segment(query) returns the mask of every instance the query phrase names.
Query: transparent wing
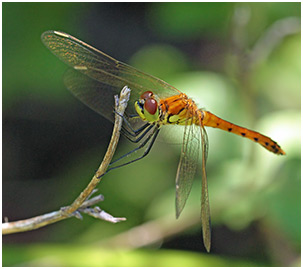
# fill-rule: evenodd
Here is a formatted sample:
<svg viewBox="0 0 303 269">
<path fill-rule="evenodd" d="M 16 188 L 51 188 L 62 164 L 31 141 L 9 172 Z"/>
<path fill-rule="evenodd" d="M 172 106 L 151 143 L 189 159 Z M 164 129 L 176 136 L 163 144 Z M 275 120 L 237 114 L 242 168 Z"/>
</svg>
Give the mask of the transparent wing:
<svg viewBox="0 0 303 269">
<path fill-rule="evenodd" d="M 199 154 L 200 142 L 202 149 L 202 185 L 201 208 L 202 231 L 204 244 L 207 251 L 210 252 L 211 240 L 211 232 L 210 211 L 208 190 L 206 172 L 206 161 L 208 153 L 208 139 L 207 134 L 201 120 L 200 122 L 200 126 L 190 125 L 185 126 L 181 155 L 178 168 L 176 180 L 176 216 L 179 217 L 185 205 L 192 187 L 194 177 Z"/>
<path fill-rule="evenodd" d="M 143 92 L 148 90 L 152 91 L 161 98 L 173 95 L 179 94 L 179 91 L 165 82 L 157 78 L 142 72 L 134 68 L 116 60 L 102 52 L 83 42 L 67 34 L 56 31 L 47 31 L 42 34 L 41 38 L 46 47 L 55 55 L 74 69 L 101 83 L 94 92 L 85 90 L 85 87 L 79 87 L 76 89 L 72 86 L 70 89 L 79 99 L 99 113 L 104 115 L 104 109 L 94 103 L 91 103 L 93 93 L 98 100 L 110 93 L 113 95 L 119 93 L 126 84 L 133 91 L 130 93 L 138 99 Z"/>
<path fill-rule="evenodd" d="M 200 123 L 201 126 L 200 131 L 201 136 L 202 156 L 202 185 L 201 206 L 201 214 L 202 226 L 202 230 L 204 245 L 206 249 L 209 253 L 210 249 L 211 243 L 211 223 L 210 212 L 209 199 L 208 188 L 206 172 L 206 163 L 208 152 L 208 139 L 207 134 L 201 120 Z"/>
<path fill-rule="evenodd" d="M 197 163 L 199 155 L 200 139 L 199 127 L 192 124 L 187 124 L 184 128 L 184 133 L 181 154 L 177 172 L 176 181 L 176 217 L 178 218 L 182 211 L 188 198 L 190 192 L 192 187 L 194 176 L 196 172 Z"/>
<path fill-rule="evenodd" d="M 79 99 L 89 107 L 95 111 L 111 121 L 114 121 L 114 108 L 113 87 L 111 86 L 92 79 L 87 76 L 72 69 L 68 69 L 64 75 L 64 83 L 67 88 Z M 135 114 L 134 105 L 135 100 L 133 95 L 131 95 L 127 111 L 131 114 Z M 118 87 L 117 89 L 118 93 L 119 91 Z"/>
</svg>

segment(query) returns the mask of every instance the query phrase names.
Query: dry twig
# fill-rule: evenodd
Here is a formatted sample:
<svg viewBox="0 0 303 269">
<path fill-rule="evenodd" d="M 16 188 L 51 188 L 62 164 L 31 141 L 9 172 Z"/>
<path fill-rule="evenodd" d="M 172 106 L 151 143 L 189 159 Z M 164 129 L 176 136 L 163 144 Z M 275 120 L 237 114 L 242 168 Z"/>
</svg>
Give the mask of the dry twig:
<svg viewBox="0 0 303 269">
<path fill-rule="evenodd" d="M 118 218 L 114 217 L 97 207 L 91 208 L 91 206 L 103 200 L 103 196 L 99 195 L 90 199 L 89 198 L 95 191 L 95 189 L 100 181 L 112 159 L 118 143 L 120 135 L 120 132 L 123 120 L 121 116 L 124 114 L 130 94 L 130 89 L 126 86 L 121 90 L 120 97 L 115 96 L 115 111 L 116 109 L 114 127 L 111 139 L 107 151 L 101 164 L 90 182 L 87 186 L 70 206 L 60 208 L 60 210 L 23 220 L 2 223 L 2 234 L 8 234 L 33 230 L 71 217 L 76 217 L 82 219 L 81 212 L 87 214 L 96 218 L 108 221 L 114 223 L 126 220 L 125 218 Z"/>
</svg>

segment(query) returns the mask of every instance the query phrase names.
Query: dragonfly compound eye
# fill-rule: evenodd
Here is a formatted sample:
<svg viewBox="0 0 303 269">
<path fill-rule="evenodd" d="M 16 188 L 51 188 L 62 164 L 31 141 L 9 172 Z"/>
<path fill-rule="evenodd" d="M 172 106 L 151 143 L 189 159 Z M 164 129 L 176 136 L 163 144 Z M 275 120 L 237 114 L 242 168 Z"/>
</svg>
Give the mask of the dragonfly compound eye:
<svg viewBox="0 0 303 269">
<path fill-rule="evenodd" d="M 152 98 L 147 98 L 144 103 L 144 108 L 143 112 L 145 120 L 151 123 L 156 121 L 159 120 L 159 111 L 158 104 L 156 100 Z"/>
<path fill-rule="evenodd" d="M 157 112 L 158 108 L 157 102 L 156 100 L 152 98 L 147 98 L 149 99 L 146 99 L 144 104 L 144 108 L 149 114 L 153 115 Z"/>
<path fill-rule="evenodd" d="M 153 97 L 153 92 L 149 91 L 144 92 L 141 96 L 140 95 L 141 99 L 144 99 L 145 100 Z"/>
</svg>

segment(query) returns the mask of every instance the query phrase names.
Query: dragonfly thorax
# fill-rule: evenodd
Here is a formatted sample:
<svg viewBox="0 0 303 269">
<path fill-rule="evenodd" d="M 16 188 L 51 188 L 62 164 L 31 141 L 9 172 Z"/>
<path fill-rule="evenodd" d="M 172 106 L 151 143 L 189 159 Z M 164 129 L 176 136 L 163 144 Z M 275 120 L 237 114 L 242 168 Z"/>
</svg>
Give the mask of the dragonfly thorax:
<svg viewBox="0 0 303 269">
<path fill-rule="evenodd" d="M 192 124 L 197 125 L 201 125 L 204 117 L 203 111 L 198 109 L 198 108 L 193 100 L 189 98 L 186 94 L 181 93 L 181 94 L 176 95 L 169 97 L 160 100 L 160 104 L 159 106 L 161 122 L 163 124 L 187 125 L 191 125 Z"/>
</svg>

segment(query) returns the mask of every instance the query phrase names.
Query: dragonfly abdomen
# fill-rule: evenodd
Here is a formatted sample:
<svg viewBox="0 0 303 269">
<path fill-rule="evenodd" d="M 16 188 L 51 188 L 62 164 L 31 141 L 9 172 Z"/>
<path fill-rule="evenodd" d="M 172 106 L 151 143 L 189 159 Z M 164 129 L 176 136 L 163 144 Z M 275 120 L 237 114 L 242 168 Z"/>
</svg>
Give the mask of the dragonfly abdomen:
<svg viewBox="0 0 303 269">
<path fill-rule="evenodd" d="M 285 155 L 285 153 L 277 143 L 270 138 L 259 133 L 240 126 L 234 124 L 224 120 L 211 113 L 207 111 L 203 111 L 204 115 L 203 121 L 203 125 L 221 129 L 225 131 L 230 132 L 249 139 L 260 144 L 268 150 L 276 154 L 281 155 Z"/>
</svg>

